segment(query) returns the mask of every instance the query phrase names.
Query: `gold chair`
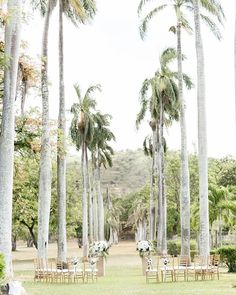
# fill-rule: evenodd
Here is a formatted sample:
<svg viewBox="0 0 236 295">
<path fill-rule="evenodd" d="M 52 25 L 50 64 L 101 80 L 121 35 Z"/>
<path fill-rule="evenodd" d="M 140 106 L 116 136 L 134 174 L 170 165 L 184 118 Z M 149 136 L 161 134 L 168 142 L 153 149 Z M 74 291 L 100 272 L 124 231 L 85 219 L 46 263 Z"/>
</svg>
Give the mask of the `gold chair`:
<svg viewBox="0 0 236 295">
<path fill-rule="evenodd" d="M 197 281 L 199 276 L 200 276 L 202 280 L 206 280 L 207 278 L 212 276 L 210 262 L 210 258 L 209 256 L 205 256 L 199 255 L 194 258 L 194 264 L 195 274 L 195 278 Z"/>
<path fill-rule="evenodd" d="M 84 281 L 86 280 L 87 284 L 88 283 L 90 279 L 92 282 L 96 282 L 97 280 L 97 274 L 98 270 L 96 265 L 97 261 L 97 258 L 89 258 L 84 260 L 84 272 L 83 270 L 84 276 Z"/>
<path fill-rule="evenodd" d="M 72 263 L 74 275 L 74 282 L 76 283 L 80 281 L 78 280 L 82 280 L 83 284 L 84 282 L 84 270 L 82 266 L 81 268 L 81 261 L 79 260 L 77 260 L 73 262 Z"/>
<path fill-rule="evenodd" d="M 159 262 L 160 258 L 161 257 L 157 256 L 154 258 L 146 257 L 147 262 L 146 277 L 146 283 L 149 283 L 149 279 L 150 280 L 154 279 L 156 282 L 159 282 Z M 155 265 L 153 261 L 153 260 L 156 260 Z"/>
<path fill-rule="evenodd" d="M 36 258 L 35 260 L 34 258 L 34 281 L 43 281 L 43 277 L 44 273 L 43 268 L 43 264 L 41 259 Z"/>
<path fill-rule="evenodd" d="M 216 274 L 219 281 L 219 269 L 220 259 L 220 255 L 216 254 L 214 254 L 213 256 L 212 254 L 211 260 L 211 264 L 210 271 L 212 278 L 213 279 L 215 275 Z"/>
<path fill-rule="evenodd" d="M 174 266 L 174 275 L 175 281 L 179 279 L 181 277 L 183 277 L 184 281 L 187 281 L 188 279 L 188 267 L 190 263 L 189 259 L 190 260 L 188 255 L 179 255 L 177 258 L 177 264 L 178 265 Z"/>
<path fill-rule="evenodd" d="M 167 280 L 169 277 L 173 283 L 174 279 L 175 281 L 174 268 L 174 258 L 171 256 L 161 256 L 159 261 L 160 265 L 161 276 L 162 282 L 168 281 Z"/>
</svg>

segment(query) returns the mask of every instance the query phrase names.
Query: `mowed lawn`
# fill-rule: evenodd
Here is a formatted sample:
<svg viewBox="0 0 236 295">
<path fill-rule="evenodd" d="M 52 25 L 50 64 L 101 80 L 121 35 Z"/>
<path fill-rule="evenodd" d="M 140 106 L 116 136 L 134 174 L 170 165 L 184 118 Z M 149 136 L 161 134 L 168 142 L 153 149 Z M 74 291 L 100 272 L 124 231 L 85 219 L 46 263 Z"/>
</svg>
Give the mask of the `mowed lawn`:
<svg viewBox="0 0 236 295">
<path fill-rule="evenodd" d="M 24 247 L 19 247 L 17 252 L 13 254 L 14 259 L 15 279 L 22 281 L 28 295 L 52 295 L 77 295 L 81 294 L 88 295 L 124 295 L 128 294 L 137 295 L 162 294 L 180 295 L 185 294 L 193 295 L 197 294 L 206 295 L 212 295 L 219 294 L 223 295 L 232 294 L 236 294 L 236 274 L 228 274 L 226 269 L 222 268 L 221 271 L 220 280 L 217 279 L 204 281 L 195 281 L 183 282 L 185 281 L 146 284 L 145 277 L 141 275 L 141 261 L 136 251 L 134 242 L 122 242 L 110 249 L 110 254 L 107 259 L 106 266 L 106 273 L 105 277 L 99 277 L 97 283 L 90 283 L 86 284 L 80 283 L 75 284 L 49 283 L 41 283 L 33 281 L 33 259 L 36 254 L 35 250 Z M 77 246 L 75 242 L 69 242 L 68 257 L 81 256 L 81 251 Z M 50 244 L 49 257 L 56 257 L 56 245 Z"/>
</svg>

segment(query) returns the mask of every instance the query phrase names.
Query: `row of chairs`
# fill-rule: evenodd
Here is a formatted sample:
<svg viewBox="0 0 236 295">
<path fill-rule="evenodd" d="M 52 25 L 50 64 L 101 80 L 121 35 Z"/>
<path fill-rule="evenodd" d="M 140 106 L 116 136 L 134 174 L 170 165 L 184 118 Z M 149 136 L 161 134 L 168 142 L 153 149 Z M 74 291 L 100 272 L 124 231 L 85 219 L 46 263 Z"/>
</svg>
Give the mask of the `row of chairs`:
<svg viewBox="0 0 236 295">
<path fill-rule="evenodd" d="M 211 255 L 207 257 L 201 256 L 195 256 L 193 262 L 190 261 L 189 256 L 181 255 L 177 257 L 167 256 L 156 256 L 155 258 L 156 262 L 154 263 L 152 258 L 146 258 L 147 265 L 146 272 L 146 280 L 147 284 L 150 280 L 154 280 L 157 282 L 164 282 L 168 280 L 174 281 L 178 281 L 182 277 L 184 281 L 187 281 L 191 278 L 197 280 L 201 279 L 203 280 L 210 279 L 214 279 L 215 274 L 219 280 L 219 271 L 220 255 Z"/>
<path fill-rule="evenodd" d="M 97 274 L 98 270 L 96 264 L 96 259 L 90 259 L 81 261 L 69 259 L 65 262 L 59 261 L 55 259 L 50 259 L 46 260 L 42 259 L 34 259 L 34 281 L 57 283 L 57 282 L 64 283 L 77 283 L 80 281 L 84 283 L 88 283 L 89 281 L 93 282 L 97 282 Z"/>
</svg>

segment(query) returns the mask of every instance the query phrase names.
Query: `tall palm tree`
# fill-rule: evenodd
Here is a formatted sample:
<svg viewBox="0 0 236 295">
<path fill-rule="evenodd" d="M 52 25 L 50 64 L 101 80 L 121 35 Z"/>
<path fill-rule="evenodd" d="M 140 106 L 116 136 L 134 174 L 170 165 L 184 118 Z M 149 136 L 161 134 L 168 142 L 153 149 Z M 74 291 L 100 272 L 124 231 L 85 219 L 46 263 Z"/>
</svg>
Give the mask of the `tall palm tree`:
<svg viewBox="0 0 236 295">
<path fill-rule="evenodd" d="M 180 116 L 181 138 L 181 190 L 180 188 L 181 201 L 181 253 L 188 255 L 190 254 L 190 199 L 189 174 L 187 144 L 186 115 L 185 116 L 186 103 L 183 94 L 183 84 L 182 61 L 182 47 L 181 40 L 182 28 L 188 31 L 192 30 L 187 19 L 185 17 L 183 13 L 183 8 L 193 13 L 193 0 L 173 0 L 169 1 L 162 1 L 165 3 L 159 5 L 146 15 L 141 24 L 140 29 L 141 37 L 143 38 L 146 32 L 148 23 L 154 16 L 167 7 L 171 7 L 174 9 L 176 16 L 176 26 L 171 26 L 170 31 L 176 33 L 177 37 L 178 66 L 178 83 L 180 103 Z M 216 36 L 220 34 L 218 29 L 214 22 L 212 22 L 210 18 L 202 14 L 201 17 L 211 29 Z M 203 6 L 208 10 L 212 10 L 212 7 L 215 7 L 215 13 L 217 10 L 217 4 L 215 0 L 200 0 Z M 138 8 L 138 12 L 142 11 L 143 7 L 148 0 L 141 0 L 140 4 Z"/>
<path fill-rule="evenodd" d="M 9 0 L 7 4 L 7 8 L 10 15 L 9 21 L 6 22 L 5 31 L 5 61 L 8 61 L 8 66 L 5 67 L 4 76 L 4 91 L 0 141 L 0 221 L 0 250 L 4 255 L 5 262 L 6 266 L 5 273 L 8 278 L 13 276 L 12 266 L 11 249 L 12 217 L 12 202 L 13 180 L 14 143 L 14 120 L 15 116 L 14 105 L 16 91 L 17 73 L 19 56 L 20 40 L 21 18 L 22 0 Z"/>
<path fill-rule="evenodd" d="M 205 66 L 203 46 L 201 32 L 200 4 L 200 0 L 193 0 L 194 8 L 195 37 L 195 42 L 197 61 L 197 91 L 198 113 L 198 155 L 199 177 L 199 189 L 200 211 L 200 254 L 204 256 L 208 255 L 210 250 L 209 239 L 209 219 L 208 196 L 208 168 L 207 145 L 207 124 L 206 107 L 205 84 L 205 71 L 204 66 Z M 206 3 L 203 3 L 209 12 L 217 17 L 219 22 L 222 23 L 222 17 L 224 17 L 223 11 L 218 1 L 207 0 Z M 219 33 L 216 37 L 220 38 Z"/>
<path fill-rule="evenodd" d="M 160 70 L 158 70 L 153 78 L 144 81 L 141 91 L 141 110 L 137 117 L 137 124 L 143 119 L 148 107 L 150 108 L 151 115 L 156 121 L 158 159 L 157 157 L 158 180 L 158 213 L 157 211 L 158 224 L 157 228 L 158 232 L 158 246 L 160 252 L 166 252 L 166 204 L 164 180 L 164 142 L 163 131 L 164 123 L 171 123 L 174 119 L 177 120 L 179 112 L 179 95 L 177 86 L 175 81 L 179 74 L 171 71 L 168 66 L 177 56 L 176 50 L 172 48 L 164 50 L 160 58 Z M 184 75 L 184 78 L 187 86 L 191 88 L 192 84 L 188 76 Z M 148 100 L 146 96 L 149 88 L 151 88 L 151 98 Z"/>
<path fill-rule="evenodd" d="M 218 234 L 218 237 L 216 237 L 216 244 L 212 246 L 218 247 L 222 247 L 222 219 L 223 215 L 229 217 L 232 206 L 233 207 L 235 208 L 235 202 L 233 201 L 234 195 L 228 188 L 215 186 L 216 185 L 209 185 L 209 222 L 212 230 L 213 228 L 213 223 L 217 223 L 218 227 L 218 233 L 216 229 L 216 234 Z M 212 239 L 211 239 L 213 242 L 213 235 L 212 233 Z"/>
<path fill-rule="evenodd" d="M 76 25 L 80 23 L 84 23 L 93 17 L 96 11 L 95 1 L 65 0 L 59 0 L 59 103 L 58 126 L 58 135 L 57 158 L 57 180 L 58 214 L 58 257 L 61 261 L 65 261 L 67 256 L 66 243 L 67 245 L 66 238 L 66 126 L 65 105 L 64 82 L 64 63 L 63 40 L 63 13 L 71 21 Z"/>
<path fill-rule="evenodd" d="M 48 36 L 50 16 L 56 4 L 56 0 L 48 0 L 46 9 L 45 14 L 45 20 L 44 25 L 42 46 L 41 69 L 41 82 L 42 104 L 42 130 L 41 145 L 40 162 L 39 185 L 39 194 L 38 217 L 38 257 L 45 259 L 47 258 L 48 245 L 49 225 L 50 208 L 51 198 L 51 157 L 50 134 L 49 109 L 49 102 L 48 79 Z"/>
<path fill-rule="evenodd" d="M 95 161 L 93 162 L 95 171 L 95 178 L 96 188 L 98 199 L 98 240 L 104 240 L 104 207 L 103 196 L 101 190 L 101 167 L 102 165 L 105 169 L 107 166 L 112 167 L 112 160 L 111 156 L 115 153 L 112 148 L 108 143 L 112 140 L 115 140 L 115 136 L 109 128 L 111 116 L 107 114 L 102 114 L 99 112 L 97 112 L 94 117 L 94 120 L 96 124 L 95 127 L 94 137 L 92 142 L 90 148 L 95 154 L 93 158 Z M 95 227 L 97 226 L 95 223 Z"/>
<path fill-rule="evenodd" d="M 181 248 L 181 253 L 186 255 L 190 255 L 190 199 L 189 176 L 188 160 L 187 145 L 187 139 L 186 122 L 185 113 L 186 105 L 183 94 L 183 84 L 182 61 L 181 31 L 183 25 L 186 29 L 190 29 L 189 23 L 184 16 L 181 10 L 186 1 L 178 0 L 174 0 L 169 4 L 165 4 L 157 6 L 156 8 L 149 13 L 147 15 L 142 22 L 140 28 L 141 37 L 143 37 L 146 32 L 148 23 L 155 15 L 166 7 L 171 6 L 175 9 L 177 26 L 172 27 L 171 30 L 177 33 L 177 49 L 178 71 L 178 87 L 180 103 L 180 115 L 181 137 L 181 200 L 181 235 L 182 239 Z M 143 0 L 139 4 L 138 13 L 142 10 L 143 6 L 147 1 Z"/>
<path fill-rule="evenodd" d="M 100 85 L 90 86 L 85 93 L 84 97 L 82 97 L 79 85 L 75 85 L 75 90 L 77 94 L 79 101 L 78 103 L 74 103 L 71 108 L 71 111 L 74 116 L 71 123 L 70 131 L 73 142 L 78 150 L 82 149 L 81 162 L 81 168 L 83 184 L 82 207 L 83 223 L 82 236 L 83 252 L 83 256 L 87 258 L 88 252 L 88 196 L 87 185 L 88 180 L 86 176 L 88 175 L 88 170 L 87 155 L 88 147 L 92 140 L 94 135 L 94 123 L 92 111 L 95 110 L 96 105 L 96 101 L 90 95 L 96 91 L 101 91 Z"/>
</svg>

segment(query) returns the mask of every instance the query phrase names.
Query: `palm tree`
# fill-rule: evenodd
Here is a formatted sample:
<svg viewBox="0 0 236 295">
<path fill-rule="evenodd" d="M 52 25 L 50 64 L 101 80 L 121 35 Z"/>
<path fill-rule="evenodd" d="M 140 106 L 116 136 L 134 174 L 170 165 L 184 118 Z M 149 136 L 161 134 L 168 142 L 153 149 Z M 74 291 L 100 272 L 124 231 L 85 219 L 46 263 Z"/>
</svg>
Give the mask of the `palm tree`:
<svg viewBox="0 0 236 295">
<path fill-rule="evenodd" d="M 111 197 L 108 186 L 107 185 L 106 196 L 106 214 L 105 223 L 106 233 L 105 237 L 107 241 L 108 239 L 110 244 L 118 244 L 119 231 L 120 223 L 120 215 L 122 214 L 123 210 L 122 206 L 118 203 L 118 199 L 111 198 Z"/>
<path fill-rule="evenodd" d="M 229 217 L 231 209 L 235 208 L 235 202 L 233 201 L 234 195 L 232 192 L 230 192 L 228 188 L 215 186 L 216 185 L 209 185 L 209 220 L 212 231 L 213 233 L 213 224 L 217 222 L 218 228 L 218 238 L 216 234 L 216 239 L 215 247 L 222 246 L 222 219 L 223 215 Z M 213 242 L 213 235 L 212 233 L 212 239 L 211 239 Z M 216 229 L 216 233 L 217 235 L 217 231 Z"/>
<path fill-rule="evenodd" d="M 137 241 L 142 240 L 146 240 L 147 238 L 147 224 L 148 208 L 148 204 L 149 188 L 144 186 L 141 190 L 135 193 L 134 194 L 135 197 L 129 212 L 128 223 L 129 224 L 133 226 L 135 230 L 135 240 Z"/>
<path fill-rule="evenodd" d="M 114 153 L 112 147 L 108 144 L 111 140 L 115 140 L 115 136 L 109 128 L 111 116 L 107 114 L 102 114 L 99 112 L 97 112 L 94 117 L 95 124 L 95 129 L 93 141 L 91 143 L 90 148 L 93 153 L 93 159 L 94 159 L 93 163 L 95 171 L 95 180 L 96 188 L 98 199 L 98 215 L 97 213 L 98 219 L 98 240 L 104 240 L 104 209 L 103 196 L 101 190 L 101 174 L 100 170 L 102 165 L 106 170 L 107 164 L 110 168 L 112 165 L 112 159 L 111 157 Z M 97 226 L 94 222 L 94 226 L 97 227 Z M 96 202 L 96 199 L 93 201 Z"/>
<path fill-rule="evenodd" d="M 185 112 L 186 104 L 183 94 L 183 84 L 182 61 L 182 49 L 181 38 L 182 28 L 188 31 L 192 30 L 187 19 L 185 17 L 182 10 L 185 9 L 191 12 L 193 11 L 193 0 L 172 0 L 171 2 L 167 1 L 163 2 L 167 4 L 159 5 L 146 15 L 141 24 L 140 29 L 141 37 L 143 38 L 146 32 L 148 23 L 154 16 L 167 7 L 171 7 L 174 9 L 176 16 L 176 26 L 171 26 L 170 31 L 176 33 L 177 37 L 178 69 L 178 83 L 180 103 L 180 117 L 181 139 L 181 190 L 180 188 L 181 201 L 181 254 L 190 255 L 190 199 L 189 174 L 187 144 L 187 136 Z M 201 15 L 202 18 L 211 29 L 215 35 L 220 35 L 219 31 L 214 22 L 205 15 Z M 217 5 L 215 0 L 208 0 L 210 1 L 201 0 L 202 5 L 208 10 L 212 10 L 212 7 L 215 7 L 214 13 L 217 11 Z M 140 13 L 143 7 L 148 0 L 141 0 L 137 11 Z"/>
<path fill-rule="evenodd" d="M 38 257 L 45 259 L 47 258 L 48 243 L 49 227 L 50 205 L 51 201 L 51 157 L 50 134 L 49 109 L 48 79 L 48 40 L 49 22 L 51 13 L 56 5 L 56 1 L 52 0 L 47 1 L 47 8 L 45 12 L 45 21 L 44 26 L 42 46 L 41 69 L 41 81 L 42 103 L 42 128 L 41 147 L 40 162 L 39 185 L 39 195 L 38 218 Z"/>
<path fill-rule="evenodd" d="M 66 238 L 66 125 L 65 106 L 64 83 L 64 63 L 63 40 L 63 13 L 68 17 L 70 21 L 76 25 L 79 23 L 84 23 L 93 17 L 95 13 L 96 9 L 94 0 L 85 2 L 77 0 L 74 1 L 70 0 L 59 0 L 59 104 L 58 127 L 58 135 L 57 158 L 57 179 L 58 213 L 58 257 L 61 261 L 65 261 L 67 256 L 66 243 L 67 245 Z"/>
<path fill-rule="evenodd" d="M 96 108 L 96 101 L 90 96 L 95 90 L 101 91 L 100 85 L 90 86 L 85 93 L 84 97 L 82 97 L 79 85 L 75 85 L 75 90 L 78 96 L 79 102 L 72 105 L 71 110 L 74 116 L 71 123 L 70 131 L 73 142 L 78 150 L 82 149 L 81 162 L 81 168 L 83 184 L 82 206 L 83 224 L 82 236 L 83 252 L 83 256 L 87 258 L 88 252 L 88 212 L 87 197 L 88 191 L 87 192 L 88 183 L 87 185 L 88 180 L 86 176 L 88 175 L 88 171 L 87 154 L 88 147 L 92 140 L 94 135 L 94 123 L 92 111 Z"/>
<path fill-rule="evenodd" d="M 179 108 L 179 95 L 177 86 L 174 80 L 178 77 L 178 73 L 170 71 L 169 65 L 177 56 L 176 50 L 172 48 L 168 48 L 161 54 L 160 61 L 160 70 L 156 72 L 154 77 L 150 79 L 146 79 L 141 90 L 141 110 L 137 117 L 137 123 L 139 123 L 144 117 L 148 107 L 149 107 L 151 115 L 156 121 L 157 139 L 157 145 L 158 157 L 157 161 L 158 175 L 158 211 L 157 215 L 158 219 L 158 245 L 159 249 L 162 253 L 166 251 L 166 201 L 164 187 L 164 142 L 163 131 L 164 123 L 170 123 L 174 120 L 178 120 Z M 184 79 L 188 87 L 191 88 L 192 84 L 188 76 L 184 75 Z M 146 96 L 150 86 L 151 90 L 151 98 L 148 100 Z"/>
<path fill-rule="evenodd" d="M 177 33 L 177 49 L 178 71 L 178 87 L 180 103 L 180 115 L 181 137 L 181 199 L 181 235 L 182 239 L 181 248 L 181 253 L 186 255 L 190 255 L 190 199 L 189 176 L 188 160 L 187 145 L 187 138 L 186 123 L 185 112 L 186 106 L 185 101 L 183 95 L 183 84 L 182 61 L 181 32 L 181 28 L 184 27 L 187 29 L 190 29 L 189 23 L 184 17 L 181 10 L 186 1 L 178 0 L 173 0 L 171 4 L 169 4 L 174 8 L 176 15 L 176 19 L 177 23 L 176 27 L 172 27 L 171 30 Z M 149 13 L 144 19 L 140 27 L 141 38 L 143 37 L 146 31 L 148 22 L 160 11 L 169 6 L 168 4 L 164 4 L 157 7 Z M 139 5 L 138 12 L 141 11 L 146 1 L 142 0 Z"/>
<path fill-rule="evenodd" d="M 199 189 L 200 211 L 200 254 L 204 256 L 208 255 L 210 250 L 209 239 L 209 225 L 208 192 L 208 168 L 207 145 L 207 125 L 205 87 L 204 53 L 203 48 L 201 33 L 200 8 L 199 10 L 200 0 L 193 0 L 194 8 L 195 36 L 195 43 L 197 59 L 197 91 L 198 113 L 198 155 L 199 177 Z M 208 0 L 207 8 L 212 14 L 217 16 L 221 24 L 222 22 L 221 16 L 224 16 L 223 11 L 218 1 L 214 1 Z M 218 34 L 218 39 L 220 36 Z"/>
<path fill-rule="evenodd" d="M 14 143 L 14 119 L 15 117 L 14 106 L 16 91 L 17 73 L 19 56 L 20 40 L 21 18 L 22 1 L 18 0 L 9 0 L 7 6 L 10 17 L 8 22 L 6 22 L 5 31 L 5 61 L 8 61 L 8 66 L 5 67 L 4 76 L 4 91 L 0 141 L 0 221 L 0 250 L 4 255 L 6 267 L 5 272 L 7 278 L 12 277 L 13 273 L 12 267 L 11 248 L 12 218 L 12 202 L 13 180 Z"/>
</svg>

